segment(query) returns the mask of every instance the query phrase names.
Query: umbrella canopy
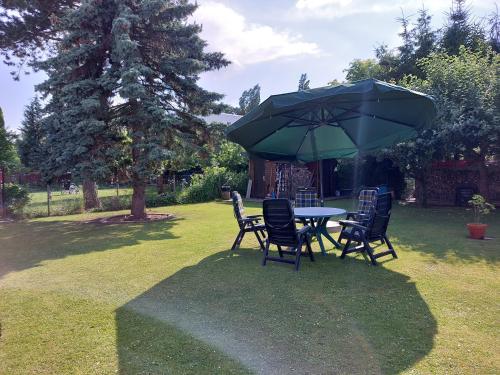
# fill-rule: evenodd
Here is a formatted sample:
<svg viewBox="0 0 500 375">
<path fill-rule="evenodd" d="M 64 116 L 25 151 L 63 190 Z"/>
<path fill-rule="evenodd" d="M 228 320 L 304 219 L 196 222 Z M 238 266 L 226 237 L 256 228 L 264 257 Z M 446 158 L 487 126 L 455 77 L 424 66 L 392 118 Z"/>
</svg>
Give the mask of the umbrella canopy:
<svg viewBox="0 0 500 375">
<path fill-rule="evenodd" d="M 436 111 L 432 98 L 424 94 L 373 79 L 368 79 L 353 83 L 319 88 L 271 96 L 256 108 L 230 126 L 226 132 L 228 139 L 241 145 L 251 154 L 270 160 L 276 160 L 308 162 L 324 159 L 353 157 L 359 152 L 368 152 L 386 147 L 415 135 L 417 129 L 427 126 L 434 119 Z"/>
</svg>

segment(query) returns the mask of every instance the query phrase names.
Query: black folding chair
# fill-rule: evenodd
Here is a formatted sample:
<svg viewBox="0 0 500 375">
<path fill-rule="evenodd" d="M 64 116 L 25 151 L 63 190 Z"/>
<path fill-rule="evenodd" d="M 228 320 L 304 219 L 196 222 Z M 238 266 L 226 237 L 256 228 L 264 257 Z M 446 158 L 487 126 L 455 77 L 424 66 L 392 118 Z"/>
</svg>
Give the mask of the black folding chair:
<svg viewBox="0 0 500 375">
<path fill-rule="evenodd" d="M 390 193 L 379 195 L 373 212 L 366 224 L 355 221 L 345 220 L 338 221 L 342 227 L 342 231 L 343 235 L 347 240 L 340 257 L 341 259 L 345 258 L 346 254 L 357 252 L 361 252 L 365 258 L 368 256 L 373 265 L 377 265 L 376 259 L 387 255 L 391 255 L 397 259 L 397 255 L 386 233 L 390 218 L 392 206 L 392 199 Z M 370 244 L 376 241 L 381 241 L 381 245 L 386 244 L 388 248 L 384 250 L 375 252 L 375 250 Z M 356 245 L 351 247 L 353 241 Z"/>
<path fill-rule="evenodd" d="M 262 240 L 265 239 L 265 225 L 260 222 L 262 215 L 245 215 L 243 203 L 242 199 L 240 195 L 237 191 L 233 191 L 232 196 L 234 215 L 237 220 L 240 230 L 230 250 L 234 250 L 239 247 L 245 234 L 245 233 L 252 232 L 254 233 L 257 239 L 262 250 L 266 249 Z M 262 235 L 262 238 L 259 236 Z"/>
<path fill-rule="evenodd" d="M 298 271 L 302 254 L 302 248 L 305 243 L 307 250 L 307 254 L 312 262 L 314 258 L 312 251 L 310 241 L 311 228 L 306 225 L 297 231 L 293 210 L 290 201 L 286 199 L 269 199 L 263 201 L 263 210 L 265 226 L 267 231 L 267 238 L 262 265 L 265 266 L 268 260 L 273 261 L 287 263 L 295 265 L 295 270 Z M 278 250 L 279 257 L 269 256 L 269 249 L 271 244 L 276 245 Z M 292 255 L 295 259 L 290 259 L 284 258 L 284 255 Z"/>
<path fill-rule="evenodd" d="M 358 206 L 357 211 L 347 212 L 346 220 L 352 220 L 357 222 L 362 225 L 366 225 L 368 222 L 372 214 L 377 200 L 378 192 L 377 188 L 367 188 L 360 190 L 358 198 Z M 343 239 L 348 238 L 348 234 L 345 230 L 341 229 L 337 242 L 341 243 Z"/>
</svg>

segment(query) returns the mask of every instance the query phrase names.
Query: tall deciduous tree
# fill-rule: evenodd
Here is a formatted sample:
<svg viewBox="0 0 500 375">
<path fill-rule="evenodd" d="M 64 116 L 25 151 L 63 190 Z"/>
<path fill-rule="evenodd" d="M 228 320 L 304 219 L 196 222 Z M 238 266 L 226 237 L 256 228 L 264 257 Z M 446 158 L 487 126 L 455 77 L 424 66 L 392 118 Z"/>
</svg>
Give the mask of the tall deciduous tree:
<svg viewBox="0 0 500 375">
<path fill-rule="evenodd" d="M 403 83 L 409 86 L 428 93 L 435 98 L 438 111 L 436 122 L 436 137 L 440 139 L 440 148 L 445 158 L 463 158 L 479 161 L 479 187 L 481 194 L 487 197 L 489 182 L 486 164 L 490 157 L 500 152 L 500 109 L 498 105 L 500 101 L 500 81 L 498 75 L 500 64 L 500 56 L 490 49 L 483 51 L 472 52 L 461 45 L 458 55 L 449 55 L 445 53 L 435 53 L 427 58 L 421 60 L 419 64 L 426 77 L 424 81 L 409 76 Z"/>
<path fill-rule="evenodd" d="M 489 157 L 500 152 L 500 82 L 498 75 L 500 68 L 500 56 L 490 49 L 485 53 L 481 51 L 473 52 L 461 45 L 458 55 L 454 56 L 443 54 L 436 54 L 422 60 L 421 65 L 427 77 L 423 87 L 436 98 L 439 111 L 438 119 L 442 134 L 447 144 L 452 146 L 450 153 L 457 154 L 466 158 L 478 160 L 480 167 L 480 191 L 484 196 L 488 196 L 488 176 L 486 168 L 486 163 Z"/>
<path fill-rule="evenodd" d="M 24 118 L 20 127 L 21 137 L 18 147 L 20 159 L 23 165 L 33 170 L 40 170 L 45 158 L 44 149 L 44 145 L 45 135 L 42 123 L 43 121 L 43 110 L 39 99 L 36 96 L 26 107 L 24 113 Z"/>
<path fill-rule="evenodd" d="M 348 67 L 344 71 L 346 74 L 346 79 L 348 82 L 352 82 L 364 79 L 371 78 L 382 79 L 384 73 L 383 69 L 375 59 L 355 59 L 350 62 Z"/>
<path fill-rule="evenodd" d="M 254 87 L 244 91 L 241 96 L 239 100 L 240 114 L 244 115 L 254 108 L 260 104 L 260 85 L 256 84 Z"/>
</svg>

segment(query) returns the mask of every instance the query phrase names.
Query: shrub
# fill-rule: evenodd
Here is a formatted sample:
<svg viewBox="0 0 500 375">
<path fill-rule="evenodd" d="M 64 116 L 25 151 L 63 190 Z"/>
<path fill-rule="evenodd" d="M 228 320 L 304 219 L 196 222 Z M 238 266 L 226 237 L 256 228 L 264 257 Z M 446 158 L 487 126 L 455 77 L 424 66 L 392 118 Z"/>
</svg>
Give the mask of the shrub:
<svg viewBox="0 0 500 375">
<path fill-rule="evenodd" d="M 150 208 L 153 207 L 158 207 L 172 205 L 178 203 L 177 196 L 175 193 L 163 193 L 165 194 L 157 195 L 151 195 L 146 197 L 146 207 Z"/>
<path fill-rule="evenodd" d="M 186 189 L 181 192 L 179 199 L 180 203 L 195 203 L 213 200 L 220 197 L 220 193 L 222 185 L 230 185 L 232 190 L 237 190 L 244 194 L 246 190 L 247 177 L 245 172 L 236 173 L 228 171 L 225 167 L 207 167 L 202 174 L 194 175 L 191 180 L 191 184 Z"/>
<path fill-rule="evenodd" d="M 100 198 L 101 204 L 99 211 L 112 211 L 127 210 L 131 208 L 131 199 L 130 195 L 123 195 L 121 196 L 112 196 L 104 197 Z"/>
<path fill-rule="evenodd" d="M 5 203 L 7 214 L 11 215 L 18 216 L 22 215 L 23 208 L 29 203 L 30 199 L 28 190 L 27 190 L 20 186 L 15 184 L 5 184 Z"/>
<path fill-rule="evenodd" d="M 62 201 L 56 205 L 52 205 L 51 210 L 51 216 L 62 216 L 75 214 L 79 214 L 84 212 L 84 207 L 82 198 L 75 198 L 73 199 L 66 199 Z"/>
</svg>

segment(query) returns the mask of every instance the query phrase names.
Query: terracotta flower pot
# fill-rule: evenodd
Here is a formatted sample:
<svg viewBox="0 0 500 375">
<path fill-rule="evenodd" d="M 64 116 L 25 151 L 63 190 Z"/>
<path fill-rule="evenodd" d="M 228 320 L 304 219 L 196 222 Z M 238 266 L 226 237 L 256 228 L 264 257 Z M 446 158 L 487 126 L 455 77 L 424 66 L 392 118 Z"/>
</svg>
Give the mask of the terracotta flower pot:
<svg viewBox="0 0 500 375">
<path fill-rule="evenodd" d="M 469 231 L 470 238 L 475 239 L 484 239 L 485 234 L 488 226 L 487 224 L 475 223 L 470 223 L 466 225 Z"/>
</svg>

